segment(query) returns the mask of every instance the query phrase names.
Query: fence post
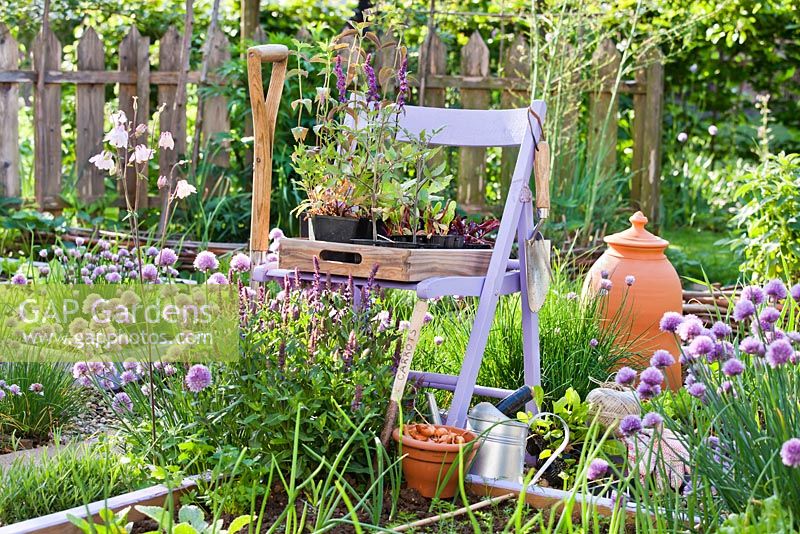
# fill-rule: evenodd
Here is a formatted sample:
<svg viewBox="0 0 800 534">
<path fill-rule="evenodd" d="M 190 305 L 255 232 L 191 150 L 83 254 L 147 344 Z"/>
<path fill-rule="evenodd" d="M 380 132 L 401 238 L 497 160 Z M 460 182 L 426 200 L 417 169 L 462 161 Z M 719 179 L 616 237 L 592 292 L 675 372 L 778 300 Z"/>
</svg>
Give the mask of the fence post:
<svg viewBox="0 0 800 534">
<path fill-rule="evenodd" d="M 202 135 L 202 144 L 205 148 L 204 155 L 204 165 L 209 163 L 221 167 L 229 167 L 229 161 L 230 139 L 224 139 L 215 147 L 216 151 L 211 153 L 211 142 L 217 134 L 222 133 L 226 134 L 230 132 L 230 122 L 227 107 L 227 101 L 224 96 L 202 97 L 203 114 Z M 220 28 L 216 27 L 213 33 L 207 37 L 210 41 L 208 61 L 208 71 L 212 72 L 223 64 L 231 59 L 229 44 L 226 36 Z M 204 185 L 207 190 L 212 190 L 220 176 L 218 172 L 208 176 Z M 185 113 L 183 119 L 185 123 Z"/>
<path fill-rule="evenodd" d="M 506 53 L 503 76 L 507 78 L 520 78 L 525 80 L 529 79 L 531 66 L 530 47 L 524 34 L 520 33 L 515 37 Z M 505 198 L 516 163 L 519 149 L 514 147 L 507 147 L 502 149 L 501 166 L 501 198 Z M 502 91 L 501 98 L 501 107 L 505 109 L 526 106 L 530 104 L 530 94 L 526 91 L 515 91 L 507 89 Z"/>
<path fill-rule="evenodd" d="M 61 125 L 61 91 L 60 84 L 46 84 L 42 94 L 34 87 L 34 99 L 41 99 L 41 116 L 34 112 L 34 124 L 42 124 L 42 128 L 34 128 L 35 151 L 34 156 L 35 194 L 36 200 L 41 210 L 58 210 L 61 206 Z M 60 70 L 62 51 L 61 43 L 50 29 L 46 35 L 39 33 L 34 41 L 33 52 L 35 71 L 55 71 Z M 46 139 L 41 138 L 43 133 Z"/>
<path fill-rule="evenodd" d="M 654 225 L 658 228 L 659 220 L 661 161 L 661 129 L 663 109 L 664 76 L 663 53 L 657 48 L 651 48 L 644 56 L 646 63 L 646 79 L 645 110 L 643 120 L 640 155 L 641 177 L 641 208 L 643 212 Z"/>
<path fill-rule="evenodd" d="M 434 29 L 426 38 L 425 42 L 423 43 L 421 64 L 426 64 L 425 75 L 446 75 L 446 70 L 447 48 Z M 431 107 L 445 107 L 445 88 L 432 88 L 426 87 L 425 92 L 425 101 L 420 103 L 420 105 Z"/>
<path fill-rule="evenodd" d="M 132 26 L 129 32 L 120 44 L 119 53 L 119 70 L 136 73 L 136 84 L 119 84 L 119 108 L 125 112 L 129 120 L 134 120 L 133 103 L 133 98 L 137 97 L 138 110 L 136 116 L 137 123 L 147 123 L 149 118 L 149 37 L 141 36 L 136 27 Z M 129 198 L 134 209 L 147 207 L 147 183 L 137 184 L 134 168 L 128 168 L 125 177 Z M 118 182 L 120 195 L 124 197 L 125 191 L 122 180 Z"/>
<path fill-rule="evenodd" d="M 590 114 L 588 153 L 588 164 L 590 170 L 598 170 L 596 180 L 604 180 L 610 178 L 616 170 L 616 147 L 618 131 L 617 111 L 618 107 L 618 95 L 613 94 L 617 75 L 620 67 L 621 55 L 610 39 L 606 39 L 599 46 L 593 55 L 592 60 L 593 66 L 597 73 L 599 87 L 590 96 L 589 110 Z"/>
<path fill-rule="evenodd" d="M 104 194 L 104 173 L 88 162 L 90 158 L 101 151 L 103 147 L 105 90 L 103 84 L 78 84 L 76 88 L 76 154 L 77 192 L 78 198 L 81 202 L 90 203 L 102 198 Z M 90 27 L 85 29 L 77 48 L 77 65 L 79 71 L 105 71 L 105 66 L 103 46 L 95 30 Z"/>
<path fill-rule="evenodd" d="M 175 150 L 161 150 L 159 154 L 159 174 L 169 177 L 173 165 L 177 162 L 180 155 L 186 153 L 186 121 L 185 108 L 181 107 L 177 109 L 178 116 L 174 123 L 172 122 L 174 113 L 173 106 L 177 90 L 177 84 L 159 84 L 158 89 L 158 106 L 166 105 L 159 118 L 159 131 L 167 131 L 171 124 L 175 124 L 175 131 L 171 132 L 175 143 Z M 181 69 L 181 49 L 182 37 L 174 26 L 170 26 L 159 42 L 159 71 L 166 72 L 171 71 L 176 72 Z M 166 187 L 160 191 L 161 205 L 164 206 L 164 197 L 168 192 Z"/>
<path fill-rule="evenodd" d="M 397 53 L 398 51 L 396 44 L 392 45 L 388 44 L 395 41 L 394 35 L 388 31 L 384 31 L 379 37 L 380 42 L 384 47 L 374 53 L 374 58 L 373 67 L 378 76 L 378 81 L 384 94 L 388 94 L 394 91 L 395 80 L 394 76 L 399 66 Z"/>
<path fill-rule="evenodd" d="M 19 94 L 18 83 L 0 83 L 0 138 L 0 197 L 21 197 L 19 170 L 19 120 L 18 116 L 19 106 Z M 4 23 L 0 23 L 0 70 L 17 70 L 19 59 L 19 46 Z"/>
<path fill-rule="evenodd" d="M 460 148 L 459 179 L 457 193 L 457 201 L 467 211 L 480 211 L 484 208 L 485 198 L 486 148 Z M 489 70 L 489 52 L 488 47 L 478 32 L 474 31 L 467 44 L 461 51 L 461 75 L 467 77 L 477 77 L 482 78 L 488 76 Z M 462 108 L 467 109 L 489 109 L 491 95 L 489 90 L 481 89 L 461 89 Z"/>
</svg>

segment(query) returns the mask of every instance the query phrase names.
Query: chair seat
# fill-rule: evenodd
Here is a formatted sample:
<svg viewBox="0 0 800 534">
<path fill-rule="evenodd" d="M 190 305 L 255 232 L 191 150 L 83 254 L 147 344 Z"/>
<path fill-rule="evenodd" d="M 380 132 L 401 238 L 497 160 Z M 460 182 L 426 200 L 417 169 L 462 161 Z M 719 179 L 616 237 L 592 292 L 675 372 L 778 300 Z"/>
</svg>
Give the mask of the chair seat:
<svg viewBox="0 0 800 534">
<path fill-rule="evenodd" d="M 384 280 L 377 280 L 376 284 L 382 288 L 389 289 L 399 289 L 415 291 L 420 299 L 431 299 L 446 296 L 466 296 L 475 297 L 480 296 L 485 280 L 485 276 L 453 276 L 451 277 L 436 277 L 417 282 L 400 282 Z M 252 275 L 253 280 L 257 282 L 264 282 L 270 280 L 283 280 L 286 276 L 295 277 L 295 271 L 287 269 L 278 269 L 275 263 L 260 265 L 254 268 Z M 500 288 L 499 294 L 504 295 L 520 292 L 520 270 L 510 270 L 505 273 Z M 348 277 L 335 275 L 324 278 L 335 284 L 344 284 L 348 283 Z M 302 280 L 308 281 L 313 279 L 314 273 L 300 272 L 298 277 Z M 353 283 L 357 286 L 362 286 L 366 284 L 367 278 L 354 278 Z"/>
</svg>

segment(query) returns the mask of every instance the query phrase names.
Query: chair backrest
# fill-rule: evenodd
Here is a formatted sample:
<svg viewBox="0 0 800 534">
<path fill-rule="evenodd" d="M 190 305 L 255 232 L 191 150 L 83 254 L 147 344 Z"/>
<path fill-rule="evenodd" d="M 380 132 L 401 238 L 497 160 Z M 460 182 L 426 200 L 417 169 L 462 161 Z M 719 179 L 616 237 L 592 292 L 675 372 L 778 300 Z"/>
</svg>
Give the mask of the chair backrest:
<svg viewBox="0 0 800 534">
<path fill-rule="evenodd" d="M 478 110 L 406 106 L 399 119 L 400 126 L 411 135 L 418 135 L 423 130 L 429 133 L 436 130 L 441 130 L 431 139 L 431 144 L 447 146 L 468 147 L 512 147 L 521 145 L 527 132 L 538 140 L 541 135 L 536 119 L 529 114 L 529 108 L 494 110 Z M 534 101 L 530 107 L 544 122 L 546 107 L 544 101 Z M 403 141 L 409 139 L 402 130 L 398 135 L 398 140 Z"/>
</svg>

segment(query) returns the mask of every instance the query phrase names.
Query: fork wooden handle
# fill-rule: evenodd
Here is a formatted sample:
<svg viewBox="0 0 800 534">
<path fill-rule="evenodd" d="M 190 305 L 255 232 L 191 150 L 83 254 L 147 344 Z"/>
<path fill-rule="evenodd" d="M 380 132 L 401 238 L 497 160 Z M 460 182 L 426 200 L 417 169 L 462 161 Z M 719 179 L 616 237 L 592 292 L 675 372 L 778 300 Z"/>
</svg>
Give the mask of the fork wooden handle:
<svg viewBox="0 0 800 534">
<path fill-rule="evenodd" d="M 535 153 L 534 158 L 535 198 L 536 206 L 538 210 L 550 210 L 550 153 L 548 141 L 543 140 L 538 143 L 538 149 Z M 545 213 L 544 217 L 548 216 Z"/>
</svg>

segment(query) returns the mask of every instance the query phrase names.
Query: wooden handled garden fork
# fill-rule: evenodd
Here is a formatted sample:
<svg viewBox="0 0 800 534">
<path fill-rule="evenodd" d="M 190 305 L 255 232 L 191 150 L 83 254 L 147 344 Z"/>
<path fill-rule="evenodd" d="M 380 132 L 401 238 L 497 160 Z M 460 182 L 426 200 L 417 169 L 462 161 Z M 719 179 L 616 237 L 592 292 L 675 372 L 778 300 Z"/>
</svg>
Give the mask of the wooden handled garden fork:
<svg viewBox="0 0 800 534">
<path fill-rule="evenodd" d="M 286 74 L 289 51 L 285 45 L 271 44 L 249 47 L 247 53 L 247 61 L 248 79 L 254 127 L 254 148 L 250 253 L 253 266 L 264 262 L 268 253 L 270 224 L 270 206 L 272 174 L 272 159 L 277 115 Z M 262 77 L 262 66 L 265 62 L 273 64 L 268 91 L 265 99 Z"/>
</svg>

